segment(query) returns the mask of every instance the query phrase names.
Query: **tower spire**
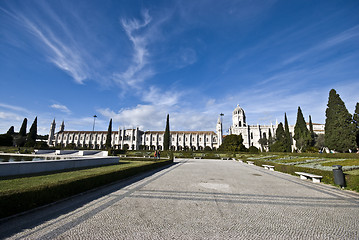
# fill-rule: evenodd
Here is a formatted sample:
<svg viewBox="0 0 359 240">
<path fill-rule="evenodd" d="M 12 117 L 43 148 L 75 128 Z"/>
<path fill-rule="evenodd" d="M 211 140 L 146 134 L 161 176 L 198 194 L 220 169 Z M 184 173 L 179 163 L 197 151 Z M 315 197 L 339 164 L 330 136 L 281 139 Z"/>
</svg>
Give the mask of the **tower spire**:
<svg viewBox="0 0 359 240">
<path fill-rule="evenodd" d="M 53 146 L 53 140 L 55 136 L 55 132 L 56 126 L 55 117 L 50 127 L 49 135 L 48 140 L 47 142 L 48 146 Z"/>
</svg>

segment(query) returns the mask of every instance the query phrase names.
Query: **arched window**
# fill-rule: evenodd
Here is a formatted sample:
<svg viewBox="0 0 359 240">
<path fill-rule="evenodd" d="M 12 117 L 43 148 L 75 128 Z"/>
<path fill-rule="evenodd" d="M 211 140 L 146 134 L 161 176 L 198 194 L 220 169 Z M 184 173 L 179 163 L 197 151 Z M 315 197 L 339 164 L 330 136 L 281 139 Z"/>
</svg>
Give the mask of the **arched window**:
<svg viewBox="0 0 359 240">
<path fill-rule="evenodd" d="M 264 131 L 263 136 L 263 138 L 266 138 L 266 133 Z"/>
<path fill-rule="evenodd" d="M 251 133 L 251 139 L 253 139 L 253 133 Z"/>
</svg>

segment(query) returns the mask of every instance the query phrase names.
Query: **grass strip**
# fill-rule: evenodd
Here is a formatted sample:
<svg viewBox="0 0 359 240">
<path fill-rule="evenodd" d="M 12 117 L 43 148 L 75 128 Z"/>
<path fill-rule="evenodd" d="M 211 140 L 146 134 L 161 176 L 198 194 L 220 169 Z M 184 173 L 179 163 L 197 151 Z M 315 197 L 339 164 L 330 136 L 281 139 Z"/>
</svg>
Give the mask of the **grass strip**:
<svg viewBox="0 0 359 240">
<path fill-rule="evenodd" d="M 51 203 L 70 196 L 119 180 L 153 169 L 173 163 L 172 159 L 162 161 L 125 161 L 121 161 L 120 164 L 81 170 L 66 172 L 29 177 L 21 177 L 13 179 L 0 180 L 0 218 L 6 217 L 47 204 Z"/>
<path fill-rule="evenodd" d="M 334 182 L 333 172 L 331 171 L 327 171 L 319 169 L 309 168 L 291 165 L 286 165 L 278 163 L 276 163 L 272 161 L 267 161 L 260 159 L 251 159 L 251 161 L 253 161 L 255 165 L 262 167 L 262 165 L 272 165 L 276 171 L 287 173 L 292 175 L 299 176 L 294 172 L 305 172 L 317 175 L 319 175 L 323 176 L 322 181 L 324 183 L 335 185 Z M 345 174 L 346 186 L 347 189 L 353 190 L 359 192 L 359 175 L 353 175 Z"/>
</svg>

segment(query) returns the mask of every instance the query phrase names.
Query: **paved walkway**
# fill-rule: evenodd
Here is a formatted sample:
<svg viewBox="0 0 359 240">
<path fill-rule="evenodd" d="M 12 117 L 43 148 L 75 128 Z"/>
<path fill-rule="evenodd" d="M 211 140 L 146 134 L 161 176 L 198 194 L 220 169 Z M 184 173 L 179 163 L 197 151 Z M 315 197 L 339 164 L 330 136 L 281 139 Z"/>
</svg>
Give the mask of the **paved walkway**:
<svg viewBox="0 0 359 240">
<path fill-rule="evenodd" d="M 10 220 L 0 225 L 0 236 L 12 239 L 359 239 L 359 194 L 341 190 L 322 184 L 316 184 L 282 173 L 265 170 L 259 167 L 232 161 L 210 160 L 179 160 L 175 165 L 100 189 Z"/>
</svg>

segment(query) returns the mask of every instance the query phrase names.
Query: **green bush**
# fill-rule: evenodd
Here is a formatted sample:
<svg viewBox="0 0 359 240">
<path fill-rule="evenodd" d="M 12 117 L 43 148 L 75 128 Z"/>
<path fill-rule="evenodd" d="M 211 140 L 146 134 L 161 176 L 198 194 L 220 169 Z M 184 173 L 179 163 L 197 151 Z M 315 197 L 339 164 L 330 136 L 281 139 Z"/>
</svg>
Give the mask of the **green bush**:
<svg viewBox="0 0 359 240">
<path fill-rule="evenodd" d="M 320 150 L 316 147 L 310 147 L 306 149 L 306 152 L 309 153 L 318 153 L 319 151 Z"/>
<path fill-rule="evenodd" d="M 349 189 L 359 192 L 359 175 L 351 175 L 345 174 L 346 186 Z"/>
<path fill-rule="evenodd" d="M 276 163 L 263 160 L 253 159 L 255 160 L 250 160 L 253 161 L 255 165 L 262 167 L 263 164 L 269 164 L 275 167 L 274 170 L 282 172 L 287 173 L 298 176 L 295 172 L 305 172 L 309 173 L 323 176 L 322 181 L 322 182 L 330 184 L 334 184 L 333 173 L 330 171 L 326 171 L 318 169 L 308 168 L 291 165 L 287 165 L 281 164 Z"/>
<path fill-rule="evenodd" d="M 250 148 L 249 146 L 248 152 L 251 153 L 259 153 L 259 149 L 257 147 L 253 146 L 251 146 Z"/>
<path fill-rule="evenodd" d="M 13 144 L 13 137 L 9 134 L 1 134 L 0 137 L 0 146 L 12 146 Z"/>
<path fill-rule="evenodd" d="M 100 171 L 99 168 L 95 168 L 87 170 L 86 174 L 80 175 L 77 178 L 77 171 L 69 172 L 63 174 L 71 174 L 71 178 L 67 180 L 65 179 L 58 181 L 53 180 L 51 184 L 42 184 L 38 186 L 31 186 L 31 177 L 26 178 L 26 183 L 31 187 L 22 188 L 20 185 L 18 190 L 12 190 L 12 191 L 1 189 L 0 196 L 0 206 L 7 206 L 6 208 L 2 207 L 0 209 L 0 218 L 6 217 L 11 215 L 54 202 L 67 197 L 116 181 L 132 176 L 139 173 L 161 167 L 172 163 L 173 161 L 166 160 L 168 161 L 161 161 L 149 163 L 139 164 L 136 166 L 115 169 L 117 165 L 113 166 L 101 167 L 104 169 L 111 169 L 108 171 Z M 18 179 L 13 179 L 15 185 L 17 180 Z M 49 176 L 56 176 L 52 174 Z"/>
<path fill-rule="evenodd" d="M 40 141 L 41 142 L 36 142 L 35 147 L 36 149 L 40 149 L 44 150 L 49 149 L 49 147 L 46 142 Z"/>
</svg>

